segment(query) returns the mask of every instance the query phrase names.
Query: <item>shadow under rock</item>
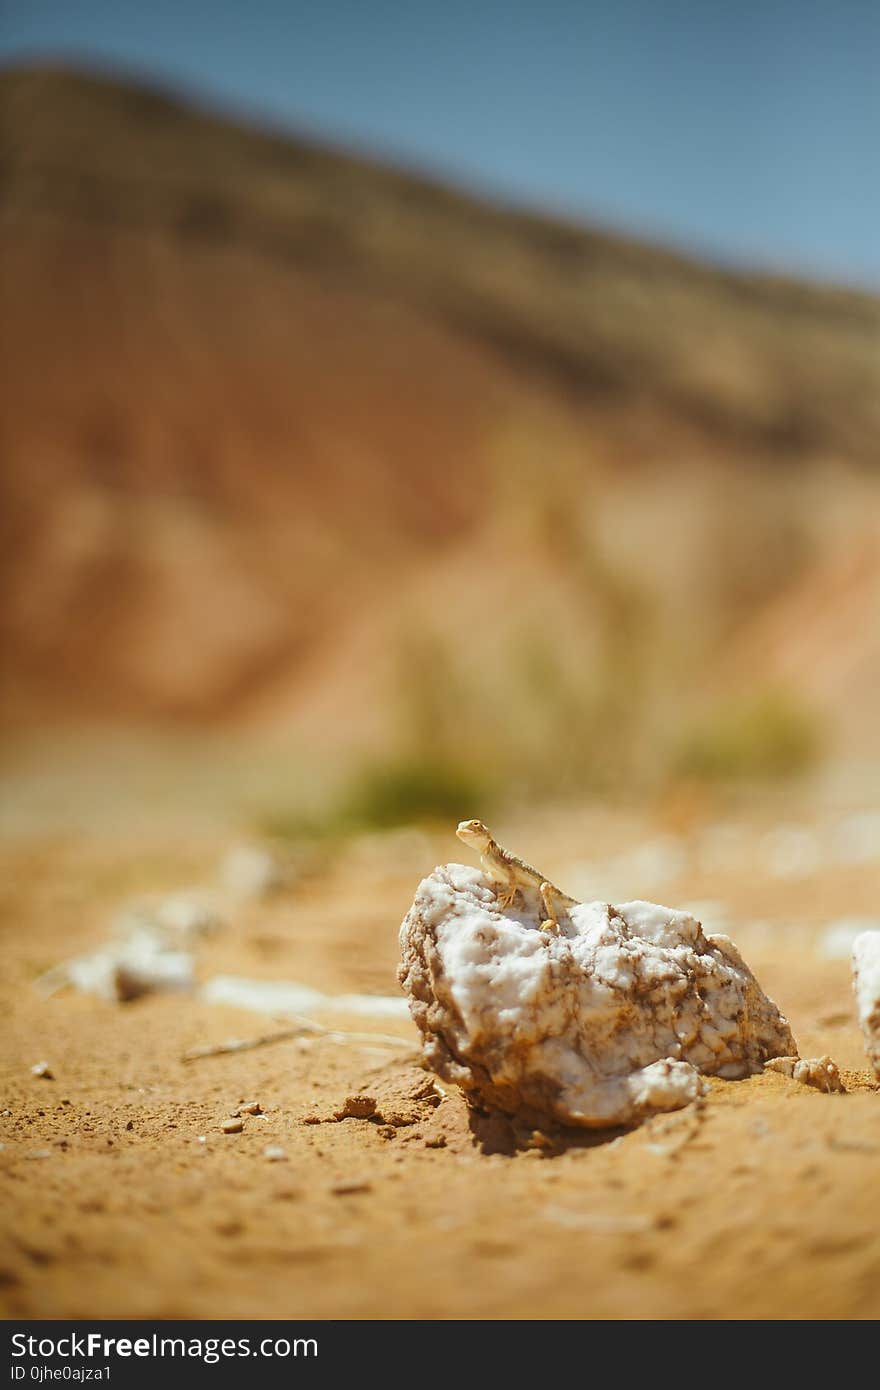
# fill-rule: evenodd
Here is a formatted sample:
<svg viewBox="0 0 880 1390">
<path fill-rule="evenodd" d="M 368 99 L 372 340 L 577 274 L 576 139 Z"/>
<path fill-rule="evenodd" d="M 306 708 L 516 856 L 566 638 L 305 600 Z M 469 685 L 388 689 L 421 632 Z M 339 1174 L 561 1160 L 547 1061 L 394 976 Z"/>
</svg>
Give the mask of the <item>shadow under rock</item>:
<svg viewBox="0 0 880 1390">
<path fill-rule="evenodd" d="M 522 1152 L 538 1150 L 544 1158 L 553 1158 L 573 1149 L 589 1149 L 601 1147 L 632 1131 L 633 1126 L 618 1126 L 605 1129 L 585 1129 L 558 1127 L 538 1128 L 517 1123 L 509 1116 L 470 1107 L 467 1124 L 481 1153 L 488 1155 L 496 1154 L 513 1157 Z"/>
</svg>

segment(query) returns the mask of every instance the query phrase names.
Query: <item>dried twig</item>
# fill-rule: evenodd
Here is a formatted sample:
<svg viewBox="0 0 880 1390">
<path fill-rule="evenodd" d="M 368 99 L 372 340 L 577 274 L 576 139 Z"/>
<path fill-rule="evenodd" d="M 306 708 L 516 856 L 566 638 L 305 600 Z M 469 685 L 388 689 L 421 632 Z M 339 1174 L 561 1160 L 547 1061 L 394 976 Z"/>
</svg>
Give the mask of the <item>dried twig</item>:
<svg viewBox="0 0 880 1390">
<path fill-rule="evenodd" d="M 312 1030 L 299 1026 L 264 1034 L 248 1039 L 229 1039 L 221 1043 L 198 1046 L 188 1050 L 182 1054 L 181 1060 L 187 1063 L 210 1057 L 235 1053 L 290 1040 Z"/>
</svg>

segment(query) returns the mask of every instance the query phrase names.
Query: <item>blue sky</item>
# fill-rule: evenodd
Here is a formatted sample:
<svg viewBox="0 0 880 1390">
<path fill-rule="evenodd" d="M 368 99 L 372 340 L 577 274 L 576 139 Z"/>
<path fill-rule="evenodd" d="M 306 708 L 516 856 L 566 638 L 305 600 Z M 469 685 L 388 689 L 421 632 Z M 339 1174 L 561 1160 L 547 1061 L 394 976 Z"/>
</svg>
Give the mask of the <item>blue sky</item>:
<svg viewBox="0 0 880 1390">
<path fill-rule="evenodd" d="M 232 111 L 329 138 L 512 200 L 623 228 L 719 259 L 880 286 L 880 4 L 870 0 L 604 0 L 506 0 L 239 0 L 238 4 L 190 0 L 0 0 L 0 62 L 59 56 L 152 77 Z"/>
</svg>

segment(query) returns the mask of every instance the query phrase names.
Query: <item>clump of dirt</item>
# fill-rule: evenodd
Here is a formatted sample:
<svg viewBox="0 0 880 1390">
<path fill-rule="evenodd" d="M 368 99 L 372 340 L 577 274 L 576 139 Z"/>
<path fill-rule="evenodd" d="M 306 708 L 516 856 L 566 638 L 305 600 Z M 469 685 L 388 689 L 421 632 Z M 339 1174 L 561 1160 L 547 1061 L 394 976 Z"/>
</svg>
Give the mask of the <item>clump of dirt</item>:
<svg viewBox="0 0 880 1390">
<path fill-rule="evenodd" d="M 428 1121 L 445 1098 L 433 1077 L 416 1067 L 395 1063 L 384 1069 L 370 1080 L 368 1087 L 348 1094 L 341 1103 L 327 1113 L 311 1112 L 303 1118 L 306 1124 L 338 1123 L 348 1119 L 367 1121 L 379 1127 L 380 1131 L 402 1129 Z"/>
</svg>

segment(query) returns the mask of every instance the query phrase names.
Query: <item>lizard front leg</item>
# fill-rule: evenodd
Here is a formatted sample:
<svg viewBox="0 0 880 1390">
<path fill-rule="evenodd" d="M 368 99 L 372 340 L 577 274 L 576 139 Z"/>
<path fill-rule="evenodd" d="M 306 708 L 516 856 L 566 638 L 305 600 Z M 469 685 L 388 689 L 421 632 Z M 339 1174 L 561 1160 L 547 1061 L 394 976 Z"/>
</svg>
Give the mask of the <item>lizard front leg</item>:
<svg viewBox="0 0 880 1390">
<path fill-rule="evenodd" d="M 556 889 L 550 882 L 545 881 L 540 884 L 539 892 L 545 916 L 540 929 L 551 934 L 559 935 L 559 926 L 557 918 Z"/>
<path fill-rule="evenodd" d="M 505 911 L 513 905 L 517 898 L 519 893 L 519 889 L 517 884 L 509 880 L 504 883 L 497 883 L 495 887 L 497 902 L 502 911 Z"/>
<path fill-rule="evenodd" d="M 514 876 L 505 872 L 502 868 L 500 873 L 498 864 L 481 857 L 482 867 L 495 892 L 497 901 L 501 910 L 505 911 L 512 906 L 518 895 L 519 888 Z"/>
</svg>

